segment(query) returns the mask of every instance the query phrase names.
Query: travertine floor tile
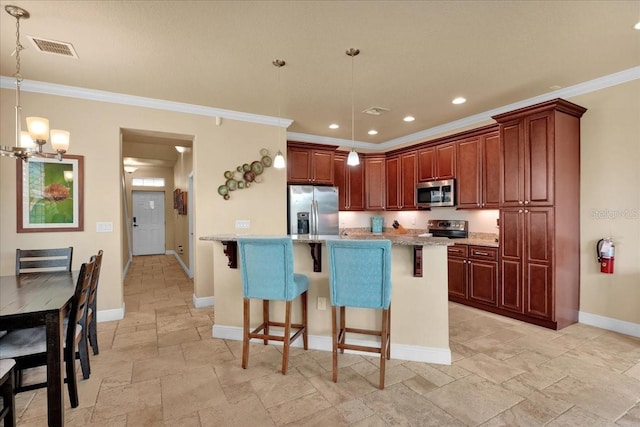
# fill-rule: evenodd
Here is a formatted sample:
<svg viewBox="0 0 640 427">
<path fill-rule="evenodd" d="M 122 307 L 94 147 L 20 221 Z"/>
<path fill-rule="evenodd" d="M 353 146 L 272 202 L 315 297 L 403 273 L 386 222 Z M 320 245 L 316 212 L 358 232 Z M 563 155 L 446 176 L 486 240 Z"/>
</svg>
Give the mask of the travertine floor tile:
<svg viewBox="0 0 640 427">
<path fill-rule="evenodd" d="M 281 426 L 296 422 L 306 417 L 311 416 L 323 410 L 331 407 L 332 405 L 318 393 L 315 393 L 306 395 L 301 398 L 270 408 L 268 411 L 276 425 Z"/>
<path fill-rule="evenodd" d="M 450 415 L 434 404 L 420 396 L 412 392 L 409 388 L 402 384 L 398 384 L 387 388 L 370 393 L 362 397 L 363 402 L 375 412 L 383 420 L 390 425 L 414 425 L 440 427 L 441 426 L 463 426 L 464 424 Z"/>
<path fill-rule="evenodd" d="M 585 427 L 613 427 L 616 425 L 612 422 L 608 421 L 578 407 L 574 407 L 569 410 L 547 424 L 548 427 L 578 427 L 576 426 Z"/>
<path fill-rule="evenodd" d="M 250 381 L 254 391 L 267 409 L 304 396 L 316 392 L 316 390 L 307 379 L 299 373 L 295 372 L 289 372 L 285 375 L 277 373 L 255 379 Z"/>
<path fill-rule="evenodd" d="M 484 354 L 478 354 L 471 357 L 463 359 L 458 362 L 458 366 L 460 366 L 467 370 L 495 383 L 499 384 L 525 372 L 522 370 L 517 368 L 513 368 L 501 361 L 490 357 Z"/>
<path fill-rule="evenodd" d="M 164 421 L 181 417 L 227 401 L 223 391 L 216 378 L 212 367 L 199 367 L 161 378 L 163 410 Z"/>
<path fill-rule="evenodd" d="M 393 360 L 387 362 L 386 389 L 378 390 L 379 356 L 339 355 L 338 383 L 332 382 L 332 352 L 291 348 L 288 375 L 281 375 L 282 345 L 264 345 L 258 339 L 251 342 L 248 369 L 241 369 L 242 342 L 212 338 L 214 307 L 193 308 L 193 284 L 184 274 L 173 256 L 134 257 L 124 288 L 126 307 L 125 320 L 98 324 L 101 354 L 91 357 L 92 378 L 79 381 L 81 407 L 71 409 L 65 388 L 65 426 L 193 427 L 298 426 L 444 426 L 470 425 L 519 427 L 524 426 L 640 426 L 640 339 L 577 323 L 557 332 L 456 304 L 449 303 L 452 366 Z M 17 394 L 18 427 L 46 425 L 46 389 Z M 40 381 L 46 377 L 44 368 L 25 372 L 25 381 Z"/>
<path fill-rule="evenodd" d="M 492 418 L 523 400 L 522 396 L 507 390 L 493 383 L 475 375 L 470 375 L 424 395 L 427 399 L 468 425 L 477 425 Z"/>
</svg>

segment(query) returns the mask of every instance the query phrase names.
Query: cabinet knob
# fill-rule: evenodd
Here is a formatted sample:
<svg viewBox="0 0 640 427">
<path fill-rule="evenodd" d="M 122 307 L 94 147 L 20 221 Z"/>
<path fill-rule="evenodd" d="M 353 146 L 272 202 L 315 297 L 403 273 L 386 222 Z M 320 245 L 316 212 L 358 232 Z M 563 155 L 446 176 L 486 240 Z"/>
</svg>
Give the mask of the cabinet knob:
<svg viewBox="0 0 640 427">
<path fill-rule="evenodd" d="M 525 208 L 524 213 L 529 213 L 529 211 L 530 210 L 526 209 Z"/>
<path fill-rule="evenodd" d="M 521 213 L 524 211 L 521 209 L 517 211 L 519 212 L 517 213 Z"/>
<path fill-rule="evenodd" d="M 517 202 L 521 205 L 524 203 L 522 202 L 524 201 L 520 200 Z"/>
<path fill-rule="evenodd" d="M 527 204 L 529 204 L 529 202 L 530 201 L 526 200 L 524 202 L 525 206 Z"/>
</svg>

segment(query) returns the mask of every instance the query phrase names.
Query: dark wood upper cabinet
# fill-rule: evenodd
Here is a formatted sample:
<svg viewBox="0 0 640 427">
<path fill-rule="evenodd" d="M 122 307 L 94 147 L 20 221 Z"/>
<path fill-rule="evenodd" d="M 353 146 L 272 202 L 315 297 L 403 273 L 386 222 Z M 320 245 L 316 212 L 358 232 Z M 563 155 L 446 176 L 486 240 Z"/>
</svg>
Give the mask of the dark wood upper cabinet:
<svg viewBox="0 0 640 427">
<path fill-rule="evenodd" d="M 456 147 L 455 143 L 447 143 L 421 149 L 418 152 L 418 181 L 421 182 L 432 180 L 450 179 L 455 178 L 456 170 Z"/>
<path fill-rule="evenodd" d="M 347 165 L 347 153 L 335 153 L 334 158 L 334 185 L 338 187 L 339 193 L 339 210 L 364 210 L 365 206 L 364 199 L 365 199 L 364 186 L 364 161 L 356 166 L 351 166 Z"/>
<path fill-rule="evenodd" d="M 386 179 L 385 168 L 385 155 L 372 155 L 370 156 L 364 156 L 365 190 L 365 208 L 368 210 L 385 210 L 385 183 Z"/>
<path fill-rule="evenodd" d="M 456 180 L 457 190 L 457 209 L 467 209 L 490 208 L 495 209 L 499 206 L 500 186 L 500 141 L 498 132 L 494 131 L 484 135 L 480 135 L 457 142 L 457 165 Z"/>
<path fill-rule="evenodd" d="M 415 194 L 417 167 L 417 151 L 414 151 L 386 158 L 386 208 L 389 210 L 412 210 L 417 208 Z"/>
<path fill-rule="evenodd" d="M 401 209 L 401 188 L 400 190 L 401 182 L 401 171 L 400 156 L 387 157 L 385 166 L 386 170 L 386 200 L 385 205 L 388 210 L 397 210 Z"/>
<path fill-rule="evenodd" d="M 319 149 L 293 145 L 289 144 L 287 151 L 287 166 L 288 182 L 292 184 L 303 184 L 334 185 L 334 151 L 330 149 Z"/>
</svg>

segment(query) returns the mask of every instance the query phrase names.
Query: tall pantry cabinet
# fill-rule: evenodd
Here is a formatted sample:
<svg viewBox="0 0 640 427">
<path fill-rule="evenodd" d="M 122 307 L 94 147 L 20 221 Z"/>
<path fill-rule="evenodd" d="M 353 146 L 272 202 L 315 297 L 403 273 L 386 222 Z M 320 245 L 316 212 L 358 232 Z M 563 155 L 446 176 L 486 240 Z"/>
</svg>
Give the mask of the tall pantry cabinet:
<svg viewBox="0 0 640 427">
<path fill-rule="evenodd" d="M 500 225 L 500 276 L 498 290 L 498 307 L 513 317 L 555 329 L 560 329 L 578 321 L 580 276 L 579 262 L 580 150 L 580 118 L 587 109 L 564 100 L 557 99 L 493 117 L 499 123 L 501 160 L 500 164 L 501 184 L 499 211 Z"/>
</svg>

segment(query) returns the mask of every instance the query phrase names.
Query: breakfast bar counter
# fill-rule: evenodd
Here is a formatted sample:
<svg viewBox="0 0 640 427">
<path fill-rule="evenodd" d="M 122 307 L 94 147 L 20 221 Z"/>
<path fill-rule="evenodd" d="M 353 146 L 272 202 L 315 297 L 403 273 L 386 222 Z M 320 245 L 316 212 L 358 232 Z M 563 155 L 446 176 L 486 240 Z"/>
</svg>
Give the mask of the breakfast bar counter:
<svg viewBox="0 0 640 427">
<path fill-rule="evenodd" d="M 310 282 L 308 296 L 309 306 L 308 311 L 309 349 L 331 351 L 331 318 L 327 255 L 325 241 L 331 239 L 387 239 L 392 242 L 391 357 L 396 359 L 445 364 L 451 364 L 449 341 L 447 271 L 447 246 L 454 244 L 447 238 L 386 234 L 354 234 L 339 236 L 308 235 L 292 236 L 294 244 L 294 272 L 308 275 Z M 214 294 L 216 316 L 212 334 L 215 338 L 242 340 L 242 287 L 240 271 L 237 267 L 238 262 L 236 244 L 238 236 L 231 233 L 200 237 L 200 240 L 218 242 L 213 250 Z M 380 328 L 380 315 L 373 310 L 348 309 L 350 322 L 356 328 Z M 283 317 L 284 303 L 272 302 L 272 311 L 274 318 Z M 252 319 L 259 319 L 262 305 L 257 301 L 251 301 Z M 299 303 L 294 303 L 293 321 L 298 323 L 300 314 Z M 369 337 L 363 336 L 352 342 L 365 344 Z"/>
</svg>

